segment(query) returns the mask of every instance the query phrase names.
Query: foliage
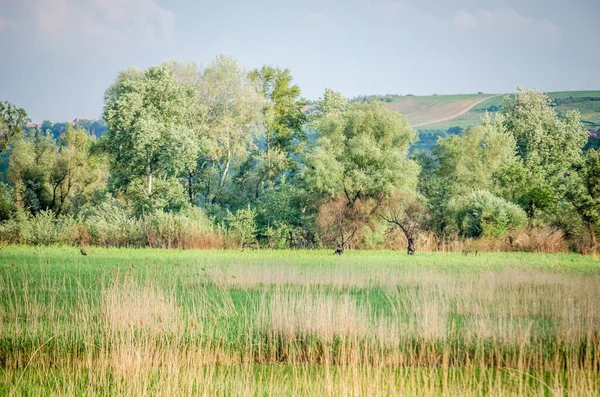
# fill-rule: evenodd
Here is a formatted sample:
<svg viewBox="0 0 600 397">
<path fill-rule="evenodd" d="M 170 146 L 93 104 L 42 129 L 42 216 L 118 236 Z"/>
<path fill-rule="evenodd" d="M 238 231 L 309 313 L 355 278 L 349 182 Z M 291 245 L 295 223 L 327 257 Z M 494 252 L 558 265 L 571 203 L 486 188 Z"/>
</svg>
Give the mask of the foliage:
<svg viewBox="0 0 600 397">
<path fill-rule="evenodd" d="M 34 214 L 44 210 L 50 210 L 56 215 L 66 212 L 76 213 L 79 207 L 89 200 L 97 189 L 103 189 L 105 185 L 103 167 L 96 156 L 89 150 L 94 138 L 89 137 L 85 131 L 76 130 L 69 125 L 63 136 L 58 142 L 47 132 L 32 131 L 14 142 L 9 158 L 10 163 L 9 172 L 9 178 L 15 187 L 14 193 L 17 206 Z"/>
<path fill-rule="evenodd" d="M 5 152 L 12 140 L 22 132 L 23 125 L 27 123 L 29 119 L 25 110 L 21 108 L 19 108 L 7 101 L 0 101 L 0 154 Z"/>
<path fill-rule="evenodd" d="M 408 147 L 414 138 L 414 133 L 408 125 L 407 121 L 401 114 L 390 111 L 380 102 L 350 104 L 345 111 L 337 110 L 339 105 L 327 106 L 334 110 L 323 112 L 316 123 L 319 133 L 317 145 L 307 159 L 309 167 L 308 178 L 318 191 L 330 197 L 335 197 L 340 193 L 345 196 L 349 205 L 360 199 L 378 198 L 388 196 L 396 187 L 414 185 L 417 169 L 415 164 L 407 158 Z"/>
<path fill-rule="evenodd" d="M 198 144 L 190 125 L 194 101 L 194 92 L 190 87 L 180 83 L 171 69 L 166 65 L 148 68 L 144 71 L 133 69 L 122 71 L 105 95 L 104 117 L 107 122 L 109 130 L 105 137 L 105 147 L 110 157 L 114 189 L 125 191 L 140 180 L 144 180 L 146 194 L 149 201 L 153 202 L 155 190 L 153 183 L 155 178 L 168 178 L 176 176 L 195 160 Z M 153 205 L 146 209 L 151 210 Z"/>
<path fill-rule="evenodd" d="M 464 197 L 458 199 L 456 205 L 457 222 L 460 234 L 465 237 L 478 237 L 482 236 L 491 237 L 504 237 L 507 233 L 511 233 L 519 231 L 526 225 L 527 217 L 524 211 L 518 206 L 502 199 L 484 190 L 477 190 Z"/>
<path fill-rule="evenodd" d="M 190 248 L 194 247 L 263 246 L 272 248 L 329 247 L 377 248 L 403 246 L 405 238 L 410 254 L 418 244 L 425 249 L 455 250 L 468 242 L 495 249 L 566 249 L 567 245 L 584 252 L 596 247 L 598 228 L 596 176 L 599 172 L 593 138 L 584 130 L 580 114 L 565 111 L 568 105 L 597 103 L 592 93 L 547 94 L 522 89 L 504 98 L 484 95 L 423 97 L 388 95 L 347 99 L 340 92 L 326 88 L 323 97 L 308 106 L 289 69 L 266 66 L 248 72 L 233 58 L 221 54 L 205 67 L 173 61 L 144 69 L 123 70 L 106 92 L 103 121 L 76 119 L 68 123 L 28 124 L 21 133 L 27 118 L 25 112 L 4 101 L 0 126 L 7 165 L 0 191 L 0 238 L 6 242 L 41 244 L 85 244 Z M 477 127 L 469 116 L 442 129 L 420 128 L 421 142 L 415 145 L 416 135 L 398 109 L 411 103 L 417 107 L 448 106 L 472 106 L 471 113 L 484 116 Z M 406 113 L 415 126 L 428 120 L 416 120 L 411 109 Z M 515 205 L 527 213 L 528 228 L 522 232 L 523 214 Z M 418 150 L 436 140 L 434 147 L 424 153 Z M 557 243 L 537 244 L 546 236 Z"/>
<path fill-rule="evenodd" d="M 232 58 L 225 56 L 219 56 L 204 70 L 197 98 L 196 111 L 198 120 L 196 128 L 200 137 L 200 151 L 194 167 L 190 169 L 190 185 L 196 179 L 199 183 L 199 191 L 206 203 L 215 204 L 226 200 L 223 196 L 229 189 L 234 167 L 244 162 L 255 147 L 254 137 L 261 119 L 260 113 L 264 100 L 245 70 Z"/>
<path fill-rule="evenodd" d="M 586 154 L 585 160 L 581 166 L 577 175 L 578 179 L 572 182 L 569 190 L 568 197 L 573 204 L 577 212 L 581 217 L 589 233 L 591 249 L 596 251 L 597 245 L 597 240 L 596 235 L 600 226 L 600 152 L 596 151 L 591 151 Z"/>
<path fill-rule="evenodd" d="M 257 227 L 256 226 L 256 210 L 249 207 L 245 209 L 241 209 L 230 215 L 226 219 L 229 229 L 234 238 L 238 241 L 240 248 L 251 246 L 256 240 Z"/>
</svg>

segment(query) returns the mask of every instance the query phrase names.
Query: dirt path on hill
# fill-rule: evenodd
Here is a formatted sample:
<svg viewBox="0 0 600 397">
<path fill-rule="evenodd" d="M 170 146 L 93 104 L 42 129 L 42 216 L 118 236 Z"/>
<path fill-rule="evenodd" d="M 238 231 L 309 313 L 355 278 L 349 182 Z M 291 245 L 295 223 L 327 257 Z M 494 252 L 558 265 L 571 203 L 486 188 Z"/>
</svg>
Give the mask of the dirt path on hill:
<svg viewBox="0 0 600 397">
<path fill-rule="evenodd" d="M 443 118 L 436 119 L 421 123 L 415 124 L 410 127 L 419 127 L 434 124 L 450 121 L 469 112 L 470 110 L 479 104 L 489 99 L 499 96 L 500 95 L 493 95 L 495 96 L 490 96 L 477 101 L 473 103 L 464 109 L 457 113 Z"/>
</svg>

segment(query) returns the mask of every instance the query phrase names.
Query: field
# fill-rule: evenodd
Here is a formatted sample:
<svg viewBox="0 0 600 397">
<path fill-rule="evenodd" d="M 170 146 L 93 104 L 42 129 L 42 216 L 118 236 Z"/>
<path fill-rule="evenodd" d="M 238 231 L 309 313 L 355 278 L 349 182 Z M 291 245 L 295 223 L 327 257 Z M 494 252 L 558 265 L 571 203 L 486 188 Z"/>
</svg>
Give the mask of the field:
<svg viewBox="0 0 600 397">
<path fill-rule="evenodd" d="M 420 129 L 446 130 L 452 127 L 468 128 L 480 123 L 481 118 L 487 110 L 495 106 L 500 107 L 503 103 L 503 94 L 469 94 L 463 95 L 406 96 L 398 98 L 387 105 L 390 109 L 399 111 L 406 116 L 413 127 Z M 587 127 L 594 128 L 600 128 L 600 91 L 570 91 L 568 92 L 553 92 L 548 94 L 552 99 L 562 101 L 562 103 L 557 103 L 556 109 L 559 113 L 563 114 L 570 110 L 580 110 L 582 120 Z"/>
<path fill-rule="evenodd" d="M 466 129 L 480 124 L 482 118 L 487 112 L 492 114 L 503 106 L 504 97 L 502 94 L 472 94 L 468 95 L 451 95 L 411 96 L 399 97 L 387 104 L 388 108 L 401 112 L 408 118 L 410 125 L 419 132 L 419 141 L 412 146 L 411 150 L 429 150 L 436 142 L 438 138 L 457 133 L 461 129 Z M 570 91 L 547 93 L 555 102 L 555 108 L 558 113 L 563 115 L 570 110 L 579 110 L 584 128 L 596 130 L 600 129 L 600 91 Z"/>
<path fill-rule="evenodd" d="M 488 98 L 492 99 L 492 95 L 477 94 L 472 95 L 447 95 L 425 96 L 411 96 L 399 97 L 393 102 L 387 104 L 388 108 L 399 111 L 407 117 L 412 127 L 419 127 L 441 124 L 450 122 L 457 117 L 455 116 L 467 111 L 471 108 L 486 102 Z"/>
<path fill-rule="evenodd" d="M 323 251 L 195 251 L 92 248 L 84 258 L 76 248 L 6 246 L 0 250 L 0 395 L 416 395 L 600 395 L 600 260 L 591 256 L 564 254 L 493 253 L 474 255 L 422 253 L 412 257 L 396 252 L 351 251 L 339 257 Z"/>
</svg>

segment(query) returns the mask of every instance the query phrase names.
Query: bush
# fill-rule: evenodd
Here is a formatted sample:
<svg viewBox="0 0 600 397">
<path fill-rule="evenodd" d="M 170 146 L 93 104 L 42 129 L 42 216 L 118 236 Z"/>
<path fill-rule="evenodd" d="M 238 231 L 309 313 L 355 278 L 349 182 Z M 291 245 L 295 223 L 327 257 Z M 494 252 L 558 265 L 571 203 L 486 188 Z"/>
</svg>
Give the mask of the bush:
<svg viewBox="0 0 600 397">
<path fill-rule="evenodd" d="M 522 230 L 527 221 L 527 216 L 523 210 L 518 206 L 494 195 L 487 191 L 483 190 L 478 190 L 458 200 L 456 204 L 457 223 L 459 227 L 459 233 L 464 237 L 494 237 L 498 238 L 503 237 L 509 232 L 516 232 Z"/>
<path fill-rule="evenodd" d="M 12 215 L 16 209 L 15 204 L 14 190 L 8 185 L 4 183 L 0 182 L 0 221 L 8 220 Z"/>
<path fill-rule="evenodd" d="M 230 214 L 226 219 L 230 234 L 239 244 L 241 248 L 248 246 L 256 242 L 256 235 L 257 231 L 256 224 L 256 211 L 248 206 L 248 208 L 239 210 L 234 214 Z"/>
<path fill-rule="evenodd" d="M 223 245 L 223 240 L 220 233 L 216 231 L 211 222 L 200 208 L 194 207 L 185 210 L 179 213 L 173 213 L 158 211 L 149 216 L 145 220 L 145 227 L 147 244 L 152 247 L 171 248 L 221 248 Z"/>
</svg>

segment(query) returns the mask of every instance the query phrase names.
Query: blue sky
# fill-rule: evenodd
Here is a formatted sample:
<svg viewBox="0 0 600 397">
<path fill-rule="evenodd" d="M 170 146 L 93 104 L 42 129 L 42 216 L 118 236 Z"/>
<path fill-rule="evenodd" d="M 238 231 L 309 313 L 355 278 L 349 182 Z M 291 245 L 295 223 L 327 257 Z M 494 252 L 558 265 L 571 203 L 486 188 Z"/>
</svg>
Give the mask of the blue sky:
<svg viewBox="0 0 600 397">
<path fill-rule="evenodd" d="M 223 0 L 219 1 L 151 0 L 0 0 L 0 97 L 26 109 L 34 121 L 66 121 L 76 117 L 95 118 L 101 116 L 104 92 L 120 70 L 131 66 L 144 67 L 173 59 L 206 64 L 220 52 L 236 57 L 248 69 L 267 64 L 290 68 L 305 97 L 316 100 L 328 86 L 349 95 L 395 93 L 416 95 L 486 92 L 510 92 L 520 85 L 547 91 L 600 89 L 600 0 L 460 0 L 456 1 L 414 0 L 347 0 L 315 1 Z"/>
</svg>

